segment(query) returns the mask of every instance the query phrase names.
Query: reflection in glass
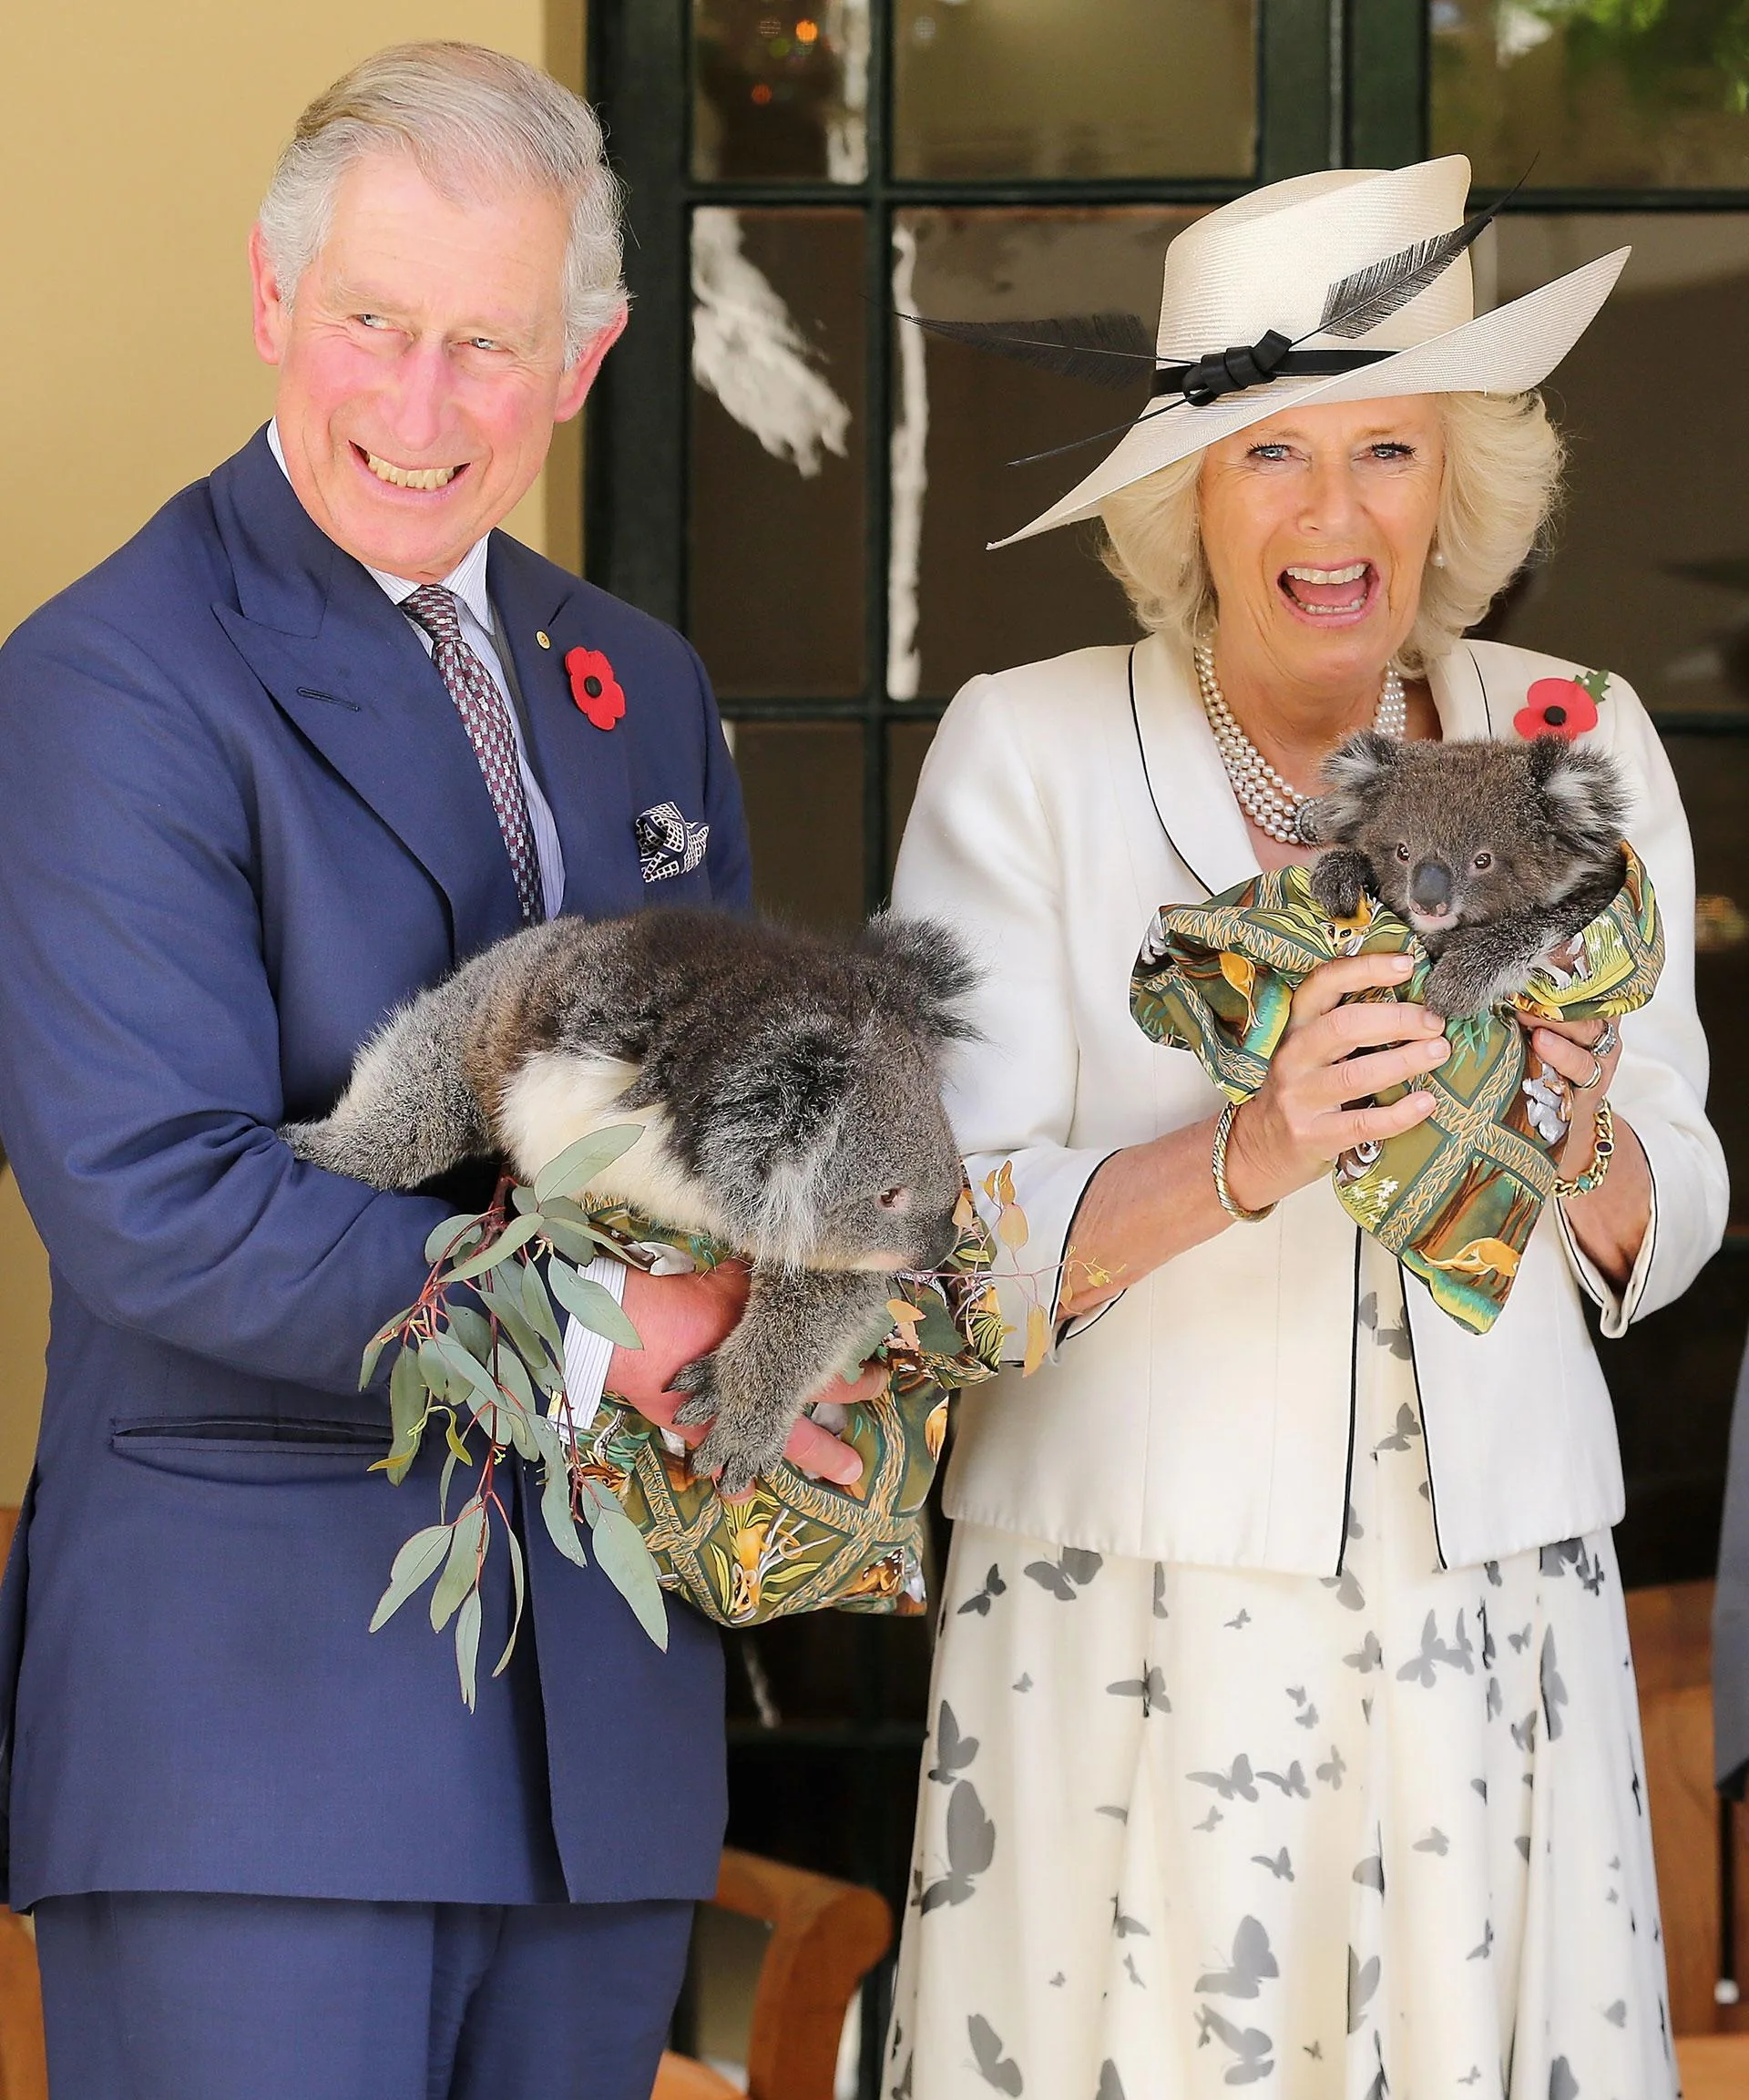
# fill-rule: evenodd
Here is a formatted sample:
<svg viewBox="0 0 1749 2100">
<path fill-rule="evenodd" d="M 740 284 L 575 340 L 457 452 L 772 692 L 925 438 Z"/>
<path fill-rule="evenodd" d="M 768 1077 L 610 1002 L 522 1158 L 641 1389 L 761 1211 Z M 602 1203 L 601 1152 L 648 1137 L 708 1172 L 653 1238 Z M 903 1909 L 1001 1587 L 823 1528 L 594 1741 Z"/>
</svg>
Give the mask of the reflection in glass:
<svg viewBox="0 0 1749 2100">
<path fill-rule="evenodd" d="M 1428 0 L 1432 66 L 1431 137 L 1435 152 L 1468 152 L 1481 185 L 1516 183 L 1534 159 L 1537 186 L 1739 186 L 1749 182 L 1749 31 L 1740 0 Z"/>
<path fill-rule="evenodd" d="M 861 693 L 864 659 L 863 220 L 850 210 L 736 211 L 711 206 L 694 211 L 691 244 L 693 316 L 688 630 L 724 697 L 832 699 Z"/>
<path fill-rule="evenodd" d="M 975 179 L 982 178 L 1249 175 L 1254 164 L 1256 39 L 1254 0 L 1101 0 L 1101 4 L 1040 4 L 1040 0 L 898 0 L 894 22 L 895 169 L 900 176 Z"/>
<path fill-rule="evenodd" d="M 1149 375 L 1140 373 L 1131 390 L 1118 393 L 1060 378 L 895 323 L 888 686 L 895 699 L 947 697 L 971 675 L 1097 643 L 1128 640 L 1136 632 L 1122 595 L 1098 561 L 1096 526 L 1069 527 L 993 554 L 984 549 L 1052 502 L 1116 442 L 1108 436 L 1079 451 L 1016 467 L 1006 462 L 1099 432 L 1133 414 L 1148 401 Z M 1154 207 L 1087 210 L 928 210 L 902 213 L 895 230 L 896 303 L 945 318 L 1018 319 L 1056 312 L 1126 309 L 1143 316 L 1152 336 L 1166 241 L 1197 214 Z"/>
<path fill-rule="evenodd" d="M 1500 221 L 1494 261 L 1500 300 L 1516 296 L 1590 258 L 1630 243 L 1634 251 L 1619 288 L 1543 391 L 1571 446 L 1568 499 L 1551 561 L 1521 581 L 1490 630 L 1502 640 L 1616 671 L 1656 712 L 1749 709 L 1749 517 L 1742 463 L 1749 455 L 1749 378 L 1737 356 L 1708 359 L 1703 389 L 1659 376 L 1685 346 L 1749 341 L 1749 214 L 1545 217 L 1509 214 Z"/>
<path fill-rule="evenodd" d="M 868 0 L 693 0 L 693 173 L 698 179 L 785 179 L 860 183 L 867 174 L 866 118 L 870 25 Z"/>
<path fill-rule="evenodd" d="M 863 917 L 863 730 L 857 723 L 735 722 L 732 744 L 744 797 L 752 848 L 755 900 L 760 908 L 795 923 L 840 928 L 860 923 Z"/>
<path fill-rule="evenodd" d="M 1749 802 L 1749 737 L 1680 734 L 1666 737 L 1666 748 L 1679 782 L 1694 841 L 1698 888 L 1696 992 L 1702 1019 L 1716 1062 L 1707 1111 L 1724 1147 L 1731 1173 L 1733 1221 L 1742 1223 L 1749 1210 L 1749 1095 L 1743 1083 L 1743 1045 L 1749 1040 L 1749 835 L 1743 817 Z"/>
</svg>

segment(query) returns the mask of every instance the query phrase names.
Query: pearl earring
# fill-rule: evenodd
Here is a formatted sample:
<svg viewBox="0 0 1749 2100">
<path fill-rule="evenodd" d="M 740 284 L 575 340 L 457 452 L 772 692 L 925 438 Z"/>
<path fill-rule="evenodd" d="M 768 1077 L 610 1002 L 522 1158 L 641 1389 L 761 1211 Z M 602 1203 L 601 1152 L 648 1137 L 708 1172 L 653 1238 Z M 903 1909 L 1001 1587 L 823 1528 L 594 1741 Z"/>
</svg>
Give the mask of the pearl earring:
<svg viewBox="0 0 1749 2100">
<path fill-rule="evenodd" d="M 1447 566 L 1447 558 L 1442 551 L 1436 549 L 1431 552 L 1429 558 L 1430 565 L 1437 569 L 1444 569 Z"/>
</svg>

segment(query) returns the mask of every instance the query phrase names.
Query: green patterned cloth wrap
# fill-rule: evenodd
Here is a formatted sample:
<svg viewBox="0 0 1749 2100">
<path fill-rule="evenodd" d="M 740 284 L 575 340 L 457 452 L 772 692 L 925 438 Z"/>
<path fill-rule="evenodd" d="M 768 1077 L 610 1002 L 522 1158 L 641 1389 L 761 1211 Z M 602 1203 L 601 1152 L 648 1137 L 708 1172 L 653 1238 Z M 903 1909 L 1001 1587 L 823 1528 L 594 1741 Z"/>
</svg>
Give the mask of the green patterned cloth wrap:
<svg viewBox="0 0 1749 2100">
<path fill-rule="evenodd" d="M 1477 1333 L 1487 1332 L 1505 1305 L 1525 1246 L 1552 1188 L 1569 1114 L 1566 1085 L 1546 1069 L 1528 1079 L 1527 1036 L 1508 1012 L 1451 1021 L 1451 1057 L 1420 1081 L 1435 1099 L 1434 1114 L 1407 1132 L 1343 1153 L 1332 1171 L 1336 1192 L 1346 1211 L 1422 1281 L 1446 1313 Z M 1355 920 L 1332 921 L 1311 897 L 1308 868 L 1297 866 L 1262 875 L 1202 906 L 1164 907 L 1156 914 L 1131 978 L 1130 1006 L 1137 1023 L 1152 1040 L 1192 1050 L 1227 1098 L 1243 1103 L 1259 1089 L 1287 1022 L 1293 990 L 1317 966 L 1335 957 L 1408 951 L 1418 965 L 1406 983 L 1358 996 L 1418 1003 L 1430 964 L 1419 939 L 1401 918 L 1367 897 Z M 1514 1005 L 1528 1016 L 1561 1021 L 1628 1014 L 1651 999 L 1663 963 L 1663 933 L 1651 882 L 1638 858 L 1625 846 L 1626 880 L 1608 910 L 1542 961 Z M 1402 1097 L 1400 1085 L 1377 1097 L 1386 1103 Z"/>
<path fill-rule="evenodd" d="M 853 1488 L 814 1480 L 782 1463 L 742 1502 L 724 1502 L 711 1481 L 693 1479 L 655 1425 L 610 1393 L 575 1440 L 586 1469 L 609 1482 L 644 1537 L 663 1586 L 722 1626 L 742 1627 L 824 1608 L 914 1616 L 926 1610 L 922 1556 L 924 1510 L 945 1439 L 950 1390 L 989 1378 L 998 1366 L 1005 1328 L 987 1279 L 994 1245 L 967 1195 L 959 1205 L 960 1242 L 935 1278 L 895 1290 L 905 1310 L 877 1353 L 889 1366 L 888 1387 L 874 1400 L 847 1406 L 840 1433 L 863 1460 L 864 1471 Z M 713 1266 L 734 1251 L 705 1238 L 667 1229 L 625 1210 L 588 1206 L 589 1223 L 621 1246 L 629 1260 L 660 1273 Z"/>
</svg>

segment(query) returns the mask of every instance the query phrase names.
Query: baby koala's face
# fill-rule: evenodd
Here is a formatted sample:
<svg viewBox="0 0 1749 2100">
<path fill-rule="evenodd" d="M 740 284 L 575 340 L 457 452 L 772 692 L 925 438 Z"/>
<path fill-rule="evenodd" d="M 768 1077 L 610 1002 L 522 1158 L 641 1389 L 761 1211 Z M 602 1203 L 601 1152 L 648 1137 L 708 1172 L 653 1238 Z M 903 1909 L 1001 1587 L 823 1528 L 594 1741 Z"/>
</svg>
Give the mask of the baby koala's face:
<svg viewBox="0 0 1749 2100">
<path fill-rule="evenodd" d="M 1545 780 L 1554 758 L 1526 744 L 1482 741 L 1387 745 L 1382 738 L 1363 735 L 1335 755 L 1327 770 L 1333 792 L 1316 805 L 1315 831 L 1320 843 L 1356 847 L 1370 863 L 1379 899 L 1435 945 L 1460 926 L 1493 923 L 1532 904 L 1553 902 L 1570 890 L 1592 864 L 1570 838 L 1563 838 Z"/>
<path fill-rule="evenodd" d="M 816 1265 L 879 1273 L 935 1270 L 951 1255 L 959 1236 L 954 1215 L 963 1185 L 959 1154 L 939 1097 L 939 1078 L 924 1060 L 900 1056 L 870 1068 L 853 1090 L 833 1156 L 823 1176 Z"/>
</svg>

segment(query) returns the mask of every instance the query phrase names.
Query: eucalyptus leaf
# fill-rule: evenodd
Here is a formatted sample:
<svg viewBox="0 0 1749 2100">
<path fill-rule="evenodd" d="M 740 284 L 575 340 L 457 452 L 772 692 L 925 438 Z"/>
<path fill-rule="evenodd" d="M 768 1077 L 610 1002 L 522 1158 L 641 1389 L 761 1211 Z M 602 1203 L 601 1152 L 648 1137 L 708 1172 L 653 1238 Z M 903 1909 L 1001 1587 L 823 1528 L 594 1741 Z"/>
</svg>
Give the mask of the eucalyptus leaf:
<svg viewBox="0 0 1749 2100">
<path fill-rule="evenodd" d="M 442 1528 L 447 1532 L 448 1525 L 446 1515 L 447 1497 L 457 1461 L 453 1450 L 446 1457 L 440 1479 L 439 1502 L 440 1506 L 440 1519 L 444 1520 Z"/>
<path fill-rule="evenodd" d="M 586 1328 L 626 1348 L 641 1349 L 641 1341 L 632 1322 L 605 1286 L 578 1273 L 566 1263 L 556 1260 L 549 1265 L 549 1282 L 554 1296 Z"/>
<path fill-rule="evenodd" d="M 538 1265 L 531 1263 L 524 1269 L 521 1281 L 521 1295 L 525 1318 L 552 1351 L 556 1360 L 562 1360 L 563 1345 L 562 1338 Z"/>
<path fill-rule="evenodd" d="M 492 1674 L 494 1679 L 502 1675 L 511 1659 L 524 1609 L 526 1590 L 523 1554 L 514 1526 L 506 1526 L 506 1537 L 511 1563 L 514 1594 L 513 1624 L 505 1648 Z"/>
<path fill-rule="evenodd" d="M 416 1352 L 403 1348 L 393 1368 L 390 1383 L 390 1406 L 392 1430 L 392 1450 L 384 1467 L 392 1484 L 399 1485 L 417 1453 L 428 1403 L 426 1378 Z"/>
<path fill-rule="evenodd" d="M 435 1265 L 453 1250 L 460 1251 L 458 1244 L 469 1228 L 484 1229 L 484 1214 L 456 1214 L 444 1220 L 433 1229 L 424 1245 L 424 1255 L 428 1264 Z"/>
<path fill-rule="evenodd" d="M 389 1583 L 378 1603 L 369 1626 L 370 1633 L 377 1632 L 442 1563 L 450 1547 L 450 1527 L 442 1523 L 417 1531 L 399 1550 L 392 1565 Z"/>
<path fill-rule="evenodd" d="M 463 1282 L 499 1265 L 507 1260 L 540 1230 L 540 1222 L 537 1214 L 521 1216 L 488 1245 L 455 1263 L 445 1272 L 443 1281 L 446 1284 Z"/>
<path fill-rule="evenodd" d="M 642 1124 L 629 1123 L 608 1126 L 588 1134 L 569 1145 L 538 1173 L 533 1184 L 537 1201 L 543 1207 L 549 1198 L 579 1195 L 587 1190 L 592 1178 L 628 1152 L 644 1134 Z"/>
<path fill-rule="evenodd" d="M 537 1409 L 533 1388 L 527 1368 L 520 1357 L 507 1350 L 500 1350 L 498 1369 L 500 1384 L 524 1410 L 531 1414 Z"/>
<path fill-rule="evenodd" d="M 409 1307 L 397 1314 L 382 1327 L 369 1341 L 363 1355 L 358 1388 L 363 1391 L 369 1384 L 383 1349 L 404 1326 L 414 1308 Z"/>
<path fill-rule="evenodd" d="M 517 1183 L 511 1190 L 512 1205 L 518 1214 L 526 1214 L 538 1208 L 536 1196 L 531 1187 Z"/>
<path fill-rule="evenodd" d="M 460 1344 L 449 1337 L 439 1337 L 434 1345 L 452 1375 L 452 1399 L 458 1399 L 465 1394 L 472 1395 L 475 1406 L 496 1403 L 498 1390 L 496 1382 L 480 1361 Z"/>
<path fill-rule="evenodd" d="M 541 1206 L 541 1214 L 547 1221 L 566 1224 L 587 1232 L 593 1239 L 605 1247 L 619 1251 L 619 1243 L 597 1225 L 589 1210 L 578 1202 L 570 1198 L 554 1196 Z"/>
<path fill-rule="evenodd" d="M 430 1600 L 430 1620 L 434 1631 L 441 1631 L 465 1598 L 478 1584 L 486 1541 L 486 1506 L 477 1500 L 464 1507 L 452 1526 L 450 1549 L 442 1574 Z"/>
<path fill-rule="evenodd" d="M 599 1490 L 592 1480 L 587 1484 L 596 1491 L 597 1505 L 591 1537 L 598 1563 L 626 1600 L 649 1638 L 665 1652 L 668 1644 L 668 1626 L 665 1605 L 654 1562 L 640 1533 L 609 1490 Z"/>
<path fill-rule="evenodd" d="M 491 1313 L 499 1320 L 501 1330 L 525 1365 L 539 1364 L 545 1354 L 540 1339 L 524 1315 L 522 1294 L 503 1274 L 482 1279 L 478 1288 Z"/>
<path fill-rule="evenodd" d="M 477 1655 L 481 1627 L 482 1607 L 478 1590 L 474 1590 L 464 1598 L 457 1614 L 455 1638 L 458 1675 L 463 1701 L 471 1713 L 475 1708 Z"/>
<path fill-rule="evenodd" d="M 485 1364 L 488 1359 L 494 1344 L 490 1322 L 472 1306 L 458 1304 L 445 1305 L 448 1333 L 476 1363 Z"/>
<path fill-rule="evenodd" d="M 588 1559 L 571 1514 L 569 1469 L 563 1463 L 554 1467 L 549 1461 L 541 1498 L 541 1513 L 550 1538 L 561 1554 L 581 1568 L 588 1565 Z"/>
<path fill-rule="evenodd" d="M 474 1461 L 463 1438 L 455 1428 L 455 1419 L 452 1415 L 445 1424 L 445 1435 L 451 1454 L 459 1463 L 472 1465 Z"/>
<path fill-rule="evenodd" d="M 543 1214 L 543 1234 L 558 1253 L 579 1264 L 587 1264 L 603 1252 L 618 1255 L 620 1251 L 616 1242 L 590 1228 Z"/>
<path fill-rule="evenodd" d="M 441 1339 L 435 1340 L 428 1339 L 421 1342 L 416 1355 L 422 1378 L 432 1395 L 440 1401 L 447 1401 L 451 1397 L 454 1381 L 441 1346 Z M 461 1389 L 465 1395 L 466 1388 L 464 1380 Z"/>
</svg>

